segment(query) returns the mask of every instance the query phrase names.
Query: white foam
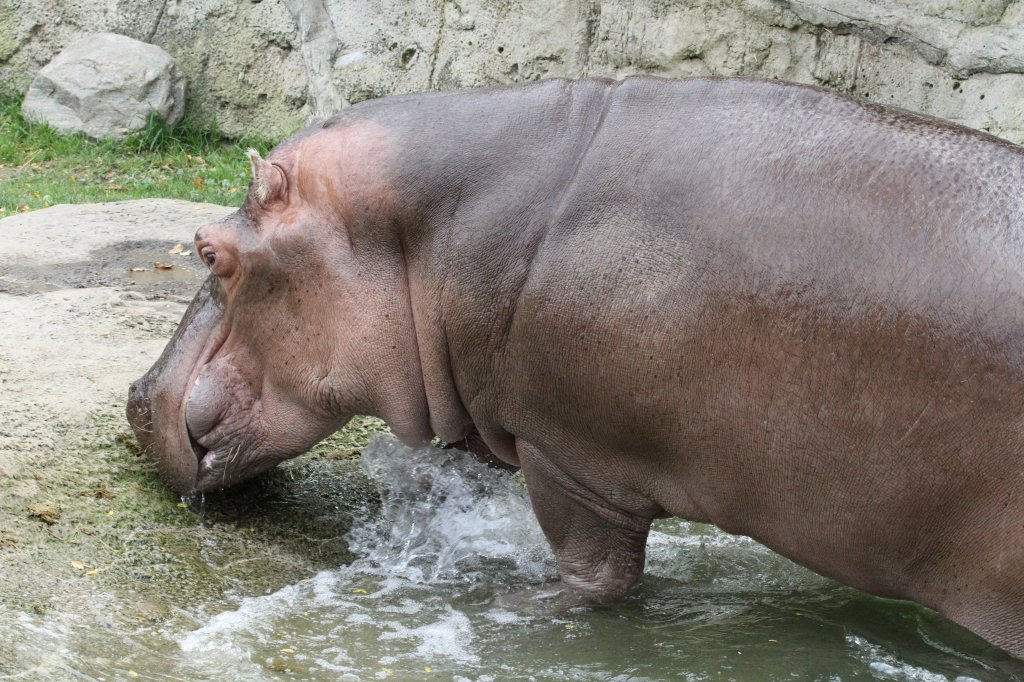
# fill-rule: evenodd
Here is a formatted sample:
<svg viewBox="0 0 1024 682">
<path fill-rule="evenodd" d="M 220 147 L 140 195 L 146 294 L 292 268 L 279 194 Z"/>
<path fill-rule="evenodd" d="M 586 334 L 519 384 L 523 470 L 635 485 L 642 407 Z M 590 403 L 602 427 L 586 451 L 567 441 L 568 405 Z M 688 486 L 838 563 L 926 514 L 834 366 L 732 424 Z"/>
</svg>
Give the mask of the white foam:
<svg viewBox="0 0 1024 682">
<path fill-rule="evenodd" d="M 384 613 L 395 613 L 409 615 L 419 613 L 424 607 L 422 603 L 406 598 L 401 600 L 401 603 L 397 605 L 386 605 L 379 608 L 378 611 Z"/>
<path fill-rule="evenodd" d="M 402 639 L 411 639 L 420 641 L 415 650 L 415 656 L 428 661 L 436 658 L 440 658 L 464 663 L 475 664 L 479 662 L 479 657 L 470 650 L 476 636 L 465 613 L 446 606 L 446 614 L 436 621 L 412 628 L 406 627 L 398 623 L 390 623 L 391 631 L 382 634 L 380 639 L 384 641 Z"/>
<path fill-rule="evenodd" d="M 500 625 L 506 625 L 522 623 L 527 621 L 528 619 L 521 615 L 514 612 L 498 608 L 486 611 L 483 615 L 489 620 Z"/>
<path fill-rule="evenodd" d="M 944 675 L 921 668 L 899 660 L 896 656 L 886 651 L 881 647 L 855 635 L 846 635 L 846 642 L 853 650 L 854 657 L 864 663 L 876 678 L 909 682 L 950 682 L 949 678 Z M 954 682 L 979 682 L 973 678 L 962 676 L 955 678 Z"/>
<path fill-rule="evenodd" d="M 288 613 L 300 599 L 303 583 L 288 586 L 269 596 L 248 598 L 242 600 L 237 609 L 223 612 L 212 617 L 207 624 L 179 640 L 179 645 L 182 651 L 188 653 L 206 653 L 215 652 L 229 654 L 248 661 L 248 649 L 239 646 L 235 640 L 235 632 L 244 631 L 258 642 L 267 642 L 273 633 L 271 624 L 277 616 Z"/>
</svg>

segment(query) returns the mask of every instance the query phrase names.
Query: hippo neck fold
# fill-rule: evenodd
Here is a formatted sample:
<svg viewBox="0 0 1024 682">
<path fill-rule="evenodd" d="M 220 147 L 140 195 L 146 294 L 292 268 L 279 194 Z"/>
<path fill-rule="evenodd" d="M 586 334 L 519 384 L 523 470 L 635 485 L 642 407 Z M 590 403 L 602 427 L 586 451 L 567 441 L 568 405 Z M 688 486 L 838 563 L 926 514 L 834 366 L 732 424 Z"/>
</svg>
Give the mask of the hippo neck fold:
<svg viewBox="0 0 1024 682">
<path fill-rule="evenodd" d="M 459 440 L 474 426 L 486 434 L 495 425 L 476 423 L 496 413 L 493 379 L 497 374 L 505 339 L 534 258 L 559 203 L 598 128 L 614 83 L 603 80 L 545 81 L 525 91 L 504 89 L 411 96 L 382 106 L 355 107 L 350 114 L 382 124 L 392 139 L 392 155 L 383 171 L 393 195 L 425 391 L 432 431 L 445 441 Z"/>
</svg>

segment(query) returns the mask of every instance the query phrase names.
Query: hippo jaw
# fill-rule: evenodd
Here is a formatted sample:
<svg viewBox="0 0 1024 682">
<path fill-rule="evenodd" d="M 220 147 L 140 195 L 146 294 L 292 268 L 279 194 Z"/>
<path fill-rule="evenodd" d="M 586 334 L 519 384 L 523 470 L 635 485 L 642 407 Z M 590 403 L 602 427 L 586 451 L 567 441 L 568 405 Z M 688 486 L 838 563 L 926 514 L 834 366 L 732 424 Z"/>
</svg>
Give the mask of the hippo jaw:
<svg viewBox="0 0 1024 682">
<path fill-rule="evenodd" d="M 183 357 L 189 344 L 185 342 L 186 331 L 193 325 L 182 323 L 155 365 L 142 377 L 131 384 L 126 411 L 128 420 L 144 454 L 154 462 L 161 477 L 175 491 L 184 494 L 193 491 L 198 465 L 197 453 L 193 451 L 184 421 L 184 406 L 175 399 L 184 393 L 188 378 L 177 371 L 170 371 L 170 367 L 179 367 L 188 360 Z M 186 313 L 186 320 L 196 320 L 196 313 L 209 307 L 211 282 L 207 281 L 196 296 Z"/>
<path fill-rule="evenodd" d="M 163 426 L 159 421 L 159 410 L 154 410 L 146 376 L 131 384 L 127 409 L 127 417 L 143 453 L 154 462 L 161 477 L 175 492 L 187 494 L 196 490 L 196 477 L 203 451 L 196 448 L 184 425 L 183 413 L 179 428 Z"/>
<path fill-rule="evenodd" d="M 251 464 L 259 459 L 259 449 L 256 445 L 264 440 L 247 434 L 251 424 L 259 424 L 259 402 L 254 399 L 244 380 L 228 358 L 213 357 L 198 367 L 182 401 L 182 422 L 197 460 L 194 488 L 203 491 L 226 486 L 247 477 L 243 472 L 247 469 L 260 469 Z"/>
<path fill-rule="evenodd" d="M 348 421 L 348 414 L 342 417 L 313 409 L 311 405 L 299 405 L 262 384 L 261 377 L 247 377 L 244 368 L 250 364 L 243 359 L 235 363 L 235 353 L 215 354 L 199 367 L 183 402 L 182 422 L 197 463 L 194 490 L 205 492 L 230 486 L 277 466 L 282 461 L 300 454 Z"/>
</svg>

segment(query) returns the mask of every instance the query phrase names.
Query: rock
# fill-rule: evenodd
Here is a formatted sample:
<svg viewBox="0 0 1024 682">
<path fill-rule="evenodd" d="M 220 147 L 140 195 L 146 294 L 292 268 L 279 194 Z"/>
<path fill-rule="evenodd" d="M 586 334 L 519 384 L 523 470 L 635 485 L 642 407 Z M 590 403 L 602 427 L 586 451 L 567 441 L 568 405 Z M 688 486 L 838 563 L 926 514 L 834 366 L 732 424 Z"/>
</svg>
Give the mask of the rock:
<svg viewBox="0 0 1024 682">
<path fill-rule="evenodd" d="M 112 33 L 84 36 L 71 44 L 37 74 L 22 105 L 26 118 L 47 124 L 63 133 L 83 133 L 93 138 L 118 138 L 145 129 L 151 111 L 172 125 L 180 119 L 184 110 L 185 80 L 181 70 L 171 56 L 160 47 Z"/>
<path fill-rule="evenodd" d="M 681 77 L 710 74 L 760 76 L 823 85 L 875 101 L 946 118 L 1024 143 L 1024 0 L 675 0 L 555 0 L 533 3 L 486 0 L 383 2 L 379 0 L 279 0 L 275 2 L 228 3 L 221 0 L 157 3 L 146 0 L 111 0 L 105 3 L 70 3 L 59 0 L 14 0 L 18 13 L 0 8 L 0 86 L 20 88 L 55 52 L 87 31 L 115 31 L 163 46 L 174 55 L 189 78 L 192 100 L 200 113 L 227 134 L 281 138 L 317 117 L 366 99 L 416 91 L 495 85 L 552 77 L 609 76 L 617 79 L 636 72 Z"/>
</svg>

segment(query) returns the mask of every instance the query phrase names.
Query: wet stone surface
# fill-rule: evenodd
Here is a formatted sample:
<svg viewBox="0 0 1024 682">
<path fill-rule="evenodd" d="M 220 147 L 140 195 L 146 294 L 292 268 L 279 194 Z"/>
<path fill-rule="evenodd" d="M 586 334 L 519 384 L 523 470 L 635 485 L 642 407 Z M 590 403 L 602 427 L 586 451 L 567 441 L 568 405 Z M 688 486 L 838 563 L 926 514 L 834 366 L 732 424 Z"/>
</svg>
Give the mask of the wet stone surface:
<svg viewBox="0 0 1024 682">
<path fill-rule="evenodd" d="M 26 264 L 13 263 L 6 265 L 0 278 L 0 293 L 21 295 L 72 288 L 115 287 L 137 292 L 149 297 L 190 299 L 207 273 L 191 253 L 191 245 L 153 240 L 134 240 L 119 242 L 93 250 L 82 261 L 53 264 L 38 263 Z M 180 253 L 170 253 L 177 248 Z"/>
</svg>

